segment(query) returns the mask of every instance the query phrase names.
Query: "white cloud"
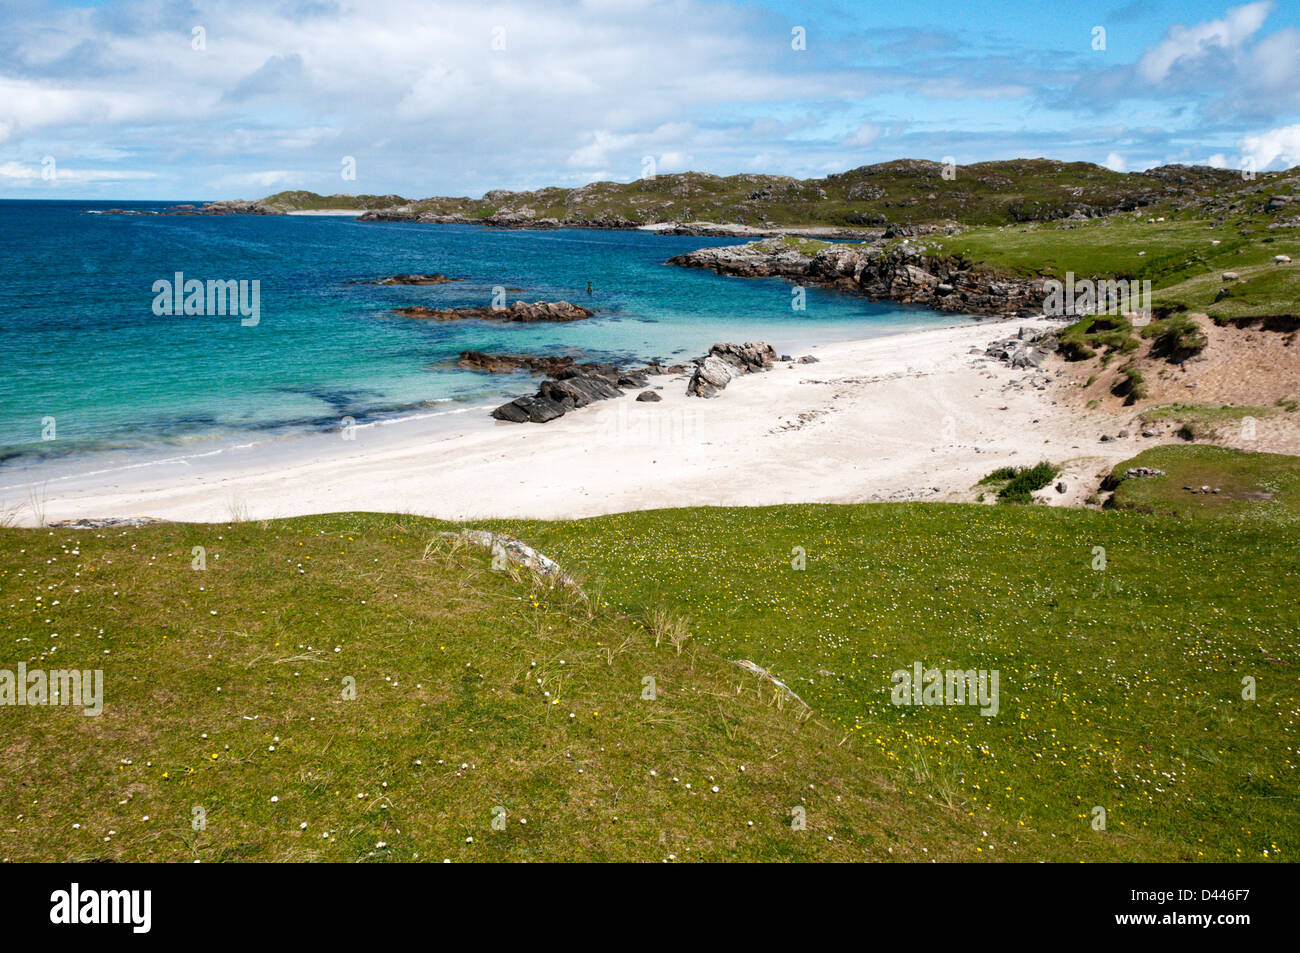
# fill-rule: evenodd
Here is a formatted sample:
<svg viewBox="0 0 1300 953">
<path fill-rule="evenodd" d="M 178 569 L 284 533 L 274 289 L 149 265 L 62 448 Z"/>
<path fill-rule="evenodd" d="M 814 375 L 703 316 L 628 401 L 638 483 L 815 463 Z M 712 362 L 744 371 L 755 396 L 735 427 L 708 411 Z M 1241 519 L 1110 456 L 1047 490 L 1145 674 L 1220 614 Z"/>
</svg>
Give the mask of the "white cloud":
<svg viewBox="0 0 1300 953">
<path fill-rule="evenodd" d="M 1268 0 L 1264 0 L 1229 9 L 1223 18 L 1190 26 L 1172 25 L 1162 40 L 1143 54 L 1137 65 L 1138 72 L 1147 82 L 1158 83 L 1164 80 L 1176 65 L 1195 63 L 1208 55 L 1220 57 L 1238 49 L 1259 31 L 1274 5 Z"/>
<path fill-rule="evenodd" d="M 1280 161 L 1281 168 L 1289 168 L 1300 164 L 1300 123 L 1276 129 L 1257 135 L 1243 137 L 1237 144 L 1244 158 L 1253 161 L 1256 168 L 1263 170 Z"/>
<path fill-rule="evenodd" d="M 254 187 L 264 189 L 274 189 L 285 186 L 301 185 L 306 181 L 306 177 L 300 172 L 289 170 L 262 170 L 233 174 L 223 176 L 220 182 L 223 186 L 234 188 Z"/>
<path fill-rule="evenodd" d="M 851 134 L 843 140 L 843 145 L 864 147 L 869 146 L 876 142 L 884 132 L 884 128 L 872 122 L 864 122 Z"/>
<path fill-rule="evenodd" d="M 154 173 L 144 171 L 64 168 L 55 162 L 48 165 L 31 165 L 11 161 L 0 164 L 0 179 L 14 183 L 23 182 L 48 181 L 52 184 L 65 182 L 81 184 L 152 179 L 156 177 Z"/>
<path fill-rule="evenodd" d="M 1109 169 L 1116 172 L 1123 172 L 1127 171 L 1127 163 L 1123 156 L 1117 152 L 1110 152 L 1106 158 L 1104 165 Z"/>
<path fill-rule="evenodd" d="M 158 93 L 127 92 L 102 89 L 92 86 L 63 85 L 50 81 L 7 78 L 0 75 L 0 127 L 13 131 L 74 124 L 113 124 L 178 113 L 180 106 L 166 107 L 166 97 Z"/>
</svg>

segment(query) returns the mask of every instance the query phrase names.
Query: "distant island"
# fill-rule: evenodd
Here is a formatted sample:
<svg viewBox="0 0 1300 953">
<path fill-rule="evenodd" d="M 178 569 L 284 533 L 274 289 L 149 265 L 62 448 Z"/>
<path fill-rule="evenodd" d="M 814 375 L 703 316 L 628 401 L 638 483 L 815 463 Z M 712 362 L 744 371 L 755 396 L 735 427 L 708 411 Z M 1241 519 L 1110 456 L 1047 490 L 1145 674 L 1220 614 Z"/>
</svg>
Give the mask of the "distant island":
<svg viewBox="0 0 1300 953">
<path fill-rule="evenodd" d="M 1247 177 L 1237 170 L 1172 164 L 1140 172 L 1118 172 L 1087 162 L 1064 162 L 1039 158 L 992 161 L 961 166 L 914 159 L 899 159 L 812 179 L 759 174 L 720 176 L 696 172 L 664 174 L 624 183 L 596 182 L 577 188 L 550 187 L 532 191 L 491 190 L 479 198 L 441 196 L 413 200 L 399 195 L 321 195 L 308 191 L 284 191 L 253 201 L 211 203 L 208 209 L 271 214 L 333 210 L 360 211 L 362 220 L 470 223 L 519 228 L 573 227 L 678 229 L 691 234 L 773 234 L 790 229 L 822 231 L 827 237 L 943 223 L 990 226 L 1098 217 L 1160 205 L 1175 209 L 1200 207 L 1224 215 L 1237 203 L 1286 183 L 1295 188 L 1295 171 L 1260 173 Z"/>
</svg>

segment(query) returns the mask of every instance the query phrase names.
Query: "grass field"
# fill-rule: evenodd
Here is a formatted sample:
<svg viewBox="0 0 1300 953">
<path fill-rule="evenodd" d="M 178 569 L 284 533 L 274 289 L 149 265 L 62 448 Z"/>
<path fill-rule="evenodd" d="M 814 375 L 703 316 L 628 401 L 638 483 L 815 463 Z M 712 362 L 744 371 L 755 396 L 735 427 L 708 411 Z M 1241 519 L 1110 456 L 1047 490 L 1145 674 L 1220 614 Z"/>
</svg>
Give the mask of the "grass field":
<svg viewBox="0 0 1300 953">
<path fill-rule="evenodd" d="M 228 860 L 785 859 L 1293 860 L 1300 849 L 1297 796 L 1300 637 L 1297 461 L 1198 447 L 1161 447 L 1138 458 L 1169 477 L 1119 483 L 1114 511 L 924 504 L 688 509 L 625 514 L 575 522 L 498 524 L 537 545 L 583 579 L 589 600 L 490 568 L 486 552 L 431 543 L 444 524 L 412 517 L 354 514 L 214 526 L 182 525 L 96 531 L 0 530 L 0 664 L 105 669 L 105 708 L 97 718 L 69 708 L 2 707 L 7 769 L 0 783 L 0 859 Z M 998 670 L 1001 694 L 996 717 L 970 707 L 900 707 L 890 703 L 891 672 L 924 667 Z M 728 660 L 746 658 L 770 670 L 811 706 L 809 711 Z M 1231 487 L 1231 495 L 1188 500 L 1182 481 Z M 681 646 L 654 634 L 685 618 Z M 191 568 L 202 545 L 207 568 Z"/>
<path fill-rule="evenodd" d="M 1008 274 L 1023 276 L 1051 276 L 1063 281 L 1069 271 L 1079 280 L 1098 277 L 1151 282 L 1155 309 L 1203 312 L 1221 321 L 1248 316 L 1294 314 L 1300 297 L 1300 239 L 1291 231 L 1270 232 L 1246 217 L 1232 223 L 1185 216 L 1155 222 L 1142 214 L 1114 216 L 1066 226 L 1052 222 L 1000 228 L 980 228 L 953 236 L 937 236 L 926 240 L 944 254 L 955 255 Z M 1278 265 L 1273 257 L 1284 253 L 1293 259 L 1293 265 Z M 1223 281 L 1224 272 L 1236 272 L 1240 279 Z M 1216 301 L 1225 285 L 1230 295 Z"/>
</svg>

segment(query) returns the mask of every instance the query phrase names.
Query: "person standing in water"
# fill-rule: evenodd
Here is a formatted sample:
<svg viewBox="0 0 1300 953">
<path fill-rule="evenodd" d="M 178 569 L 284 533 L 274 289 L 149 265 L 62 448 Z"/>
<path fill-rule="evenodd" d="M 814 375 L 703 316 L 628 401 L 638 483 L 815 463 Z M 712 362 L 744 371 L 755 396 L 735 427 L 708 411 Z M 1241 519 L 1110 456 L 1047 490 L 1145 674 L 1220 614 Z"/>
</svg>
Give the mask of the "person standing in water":
<svg viewBox="0 0 1300 953">
<path fill-rule="evenodd" d="M 588 280 L 586 287 L 586 293 L 590 295 L 593 293 L 593 288 L 592 283 Z"/>
</svg>

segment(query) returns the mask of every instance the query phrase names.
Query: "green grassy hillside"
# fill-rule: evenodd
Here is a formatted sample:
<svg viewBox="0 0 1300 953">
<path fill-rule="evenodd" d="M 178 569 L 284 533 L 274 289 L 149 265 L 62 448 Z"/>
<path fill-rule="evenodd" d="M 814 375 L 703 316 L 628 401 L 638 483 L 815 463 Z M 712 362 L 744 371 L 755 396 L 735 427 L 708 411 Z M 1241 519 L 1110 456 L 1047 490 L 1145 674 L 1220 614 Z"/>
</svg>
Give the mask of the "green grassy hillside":
<svg viewBox="0 0 1300 953">
<path fill-rule="evenodd" d="M 584 581 L 590 601 L 490 569 L 487 553 L 434 543 L 440 523 L 408 517 L 356 514 L 227 525 L 168 525 L 131 530 L 0 530 L 0 627 L 5 665 L 105 668 L 105 713 L 92 719 L 70 709 L 4 707 L 7 770 L 0 779 L 0 858 L 205 860 L 810 859 L 1292 860 L 1300 846 L 1297 774 L 1300 645 L 1297 462 L 1176 446 L 1153 452 L 1169 479 L 1120 482 L 1112 512 L 928 504 L 682 509 L 567 522 L 498 524 L 552 554 Z M 901 707 L 890 703 L 891 672 L 923 666 L 1000 672 L 997 716 L 968 707 Z M 1193 470 L 1201 482 L 1232 484 L 1234 506 L 1170 517 Z M 811 713 L 728 661 L 743 657 L 769 669 L 811 705 Z M 206 547 L 206 570 L 193 570 L 193 546 Z M 807 830 L 791 830 L 792 808 L 806 812 Z M 1243 699 L 1243 678 L 1255 680 L 1257 698 Z M 1106 809 L 1106 830 L 1093 829 L 1096 807 Z M 670 644 L 675 619 L 690 638 Z"/>
<path fill-rule="evenodd" d="M 1231 205 L 1239 195 L 1253 195 L 1257 185 L 1284 177 L 1284 173 L 1264 173 L 1255 182 L 1244 182 L 1238 172 L 1204 167 L 1170 166 L 1139 173 L 1119 173 L 1090 163 L 1027 159 L 986 162 L 948 168 L 935 161 L 904 159 L 862 167 L 821 178 L 801 180 L 783 176 L 751 174 L 720 176 L 694 172 L 663 174 L 626 183 L 598 182 L 574 189 L 553 188 L 516 192 L 495 189 L 481 198 L 435 197 L 412 201 L 383 196 L 388 205 L 408 205 L 414 211 L 482 218 L 523 214 L 541 220 L 649 223 L 673 221 L 707 221 L 748 225 L 878 227 L 893 223 L 913 224 L 951 222 L 980 226 L 1060 219 L 1077 211 L 1088 216 L 1167 203 L 1174 208 L 1209 202 Z M 262 202 L 282 208 L 383 207 L 370 195 L 362 206 L 338 205 L 338 197 L 325 198 L 297 191 L 270 196 Z"/>
</svg>

